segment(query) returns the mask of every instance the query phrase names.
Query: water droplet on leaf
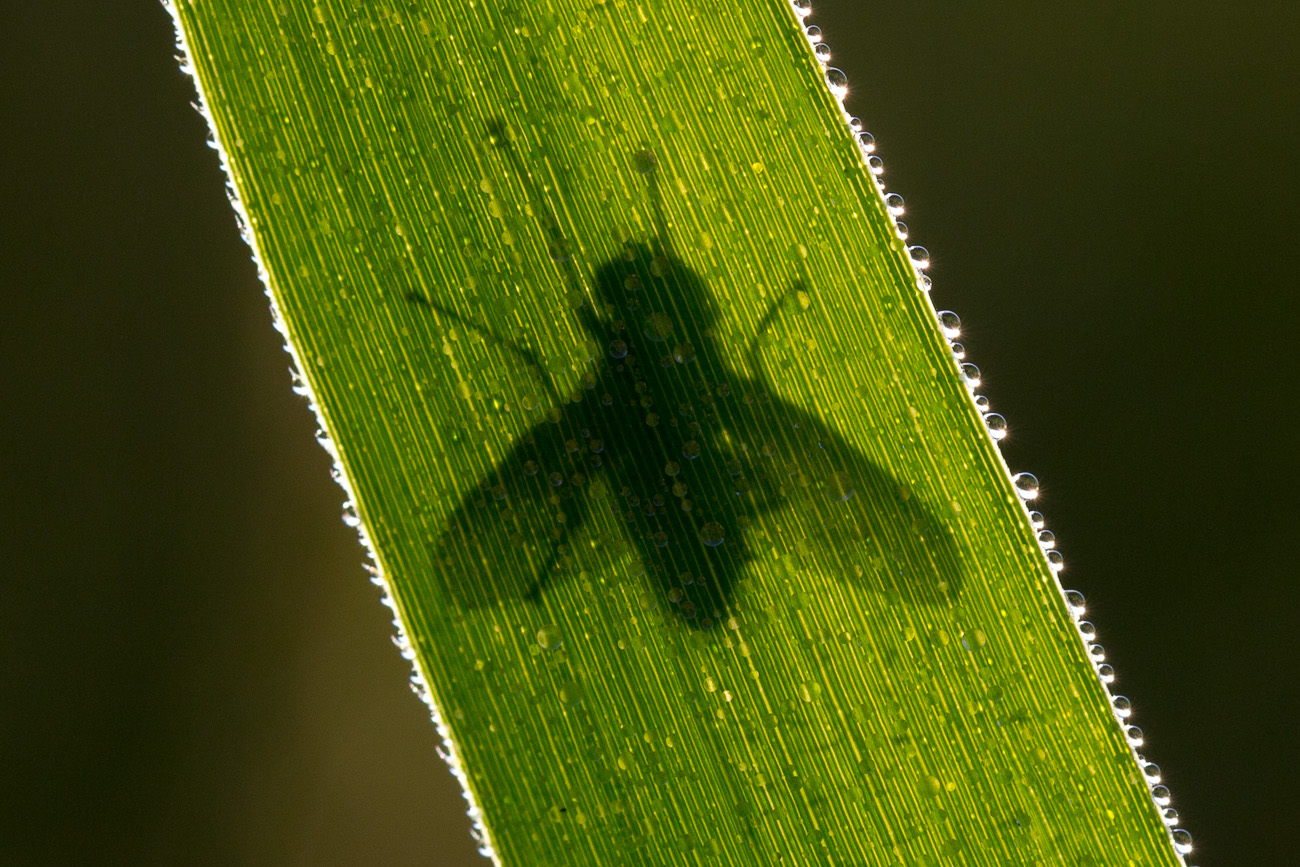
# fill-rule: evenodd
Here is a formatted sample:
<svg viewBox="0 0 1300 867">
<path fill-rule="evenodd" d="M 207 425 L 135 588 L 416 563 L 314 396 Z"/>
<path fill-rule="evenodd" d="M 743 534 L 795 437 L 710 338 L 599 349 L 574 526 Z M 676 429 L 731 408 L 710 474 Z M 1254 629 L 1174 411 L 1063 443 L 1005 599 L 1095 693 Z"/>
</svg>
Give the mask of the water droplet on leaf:
<svg viewBox="0 0 1300 867">
<path fill-rule="evenodd" d="M 1017 473 L 1012 480 L 1015 488 L 1019 496 L 1024 500 L 1031 500 L 1037 498 L 1039 491 L 1039 484 L 1037 478 L 1033 475 L 1029 473 Z"/>
<path fill-rule="evenodd" d="M 847 77 L 843 71 L 837 68 L 831 67 L 826 70 L 825 75 L 825 80 L 832 94 L 836 97 L 841 99 L 848 94 L 848 81 Z"/>
<path fill-rule="evenodd" d="M 1007 423 L 1005 418 L 1001 415 L 997 413 L 989 413 L 984 416 L 984 420 L 990 435 L 994 441 L 1002 441 L 1007 435 Z"/>
<path fill-rule="evenodd" d="M 575 681 L 571 681 L 562 686 L 560 692 L 561 701 L 568 706 L 575 706 L 581 704 L 584 699 L 584 690 L 581 684 Z"/>
</svg>

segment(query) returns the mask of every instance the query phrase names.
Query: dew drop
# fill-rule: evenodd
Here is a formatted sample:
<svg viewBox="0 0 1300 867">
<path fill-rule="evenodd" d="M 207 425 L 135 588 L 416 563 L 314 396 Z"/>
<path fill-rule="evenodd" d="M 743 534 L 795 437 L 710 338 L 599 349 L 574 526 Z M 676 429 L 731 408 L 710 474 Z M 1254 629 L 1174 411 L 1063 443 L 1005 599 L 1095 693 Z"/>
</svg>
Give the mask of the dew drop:
<svg viewBox="0 0 1300 867">
<path fill-rule="evenodd" d="M 1150 793 L 1153 801 L 1159 806 L 1164 807 L 1169 805 L 1171 801 L 1171 796 L 1167 787 L 1162 785 L 1157 785 L 1151 789 Z"/>
<path fill-rule="evenodd" d="M 829 88 L 834 96 L 841 99 L 847 95 L 848 91 L 848 79 L 844 72 L 838 68 L 830 67 L 825 71 L 825 80 Z M 801 2 L 807 2 L 807 0 L 796 0 L 796 3 Z"/>
<path fill-rule="evenodd" d="M 982 395 L 973 395 L 973 401 L 976 408 L 980 413 L 987 413 L 990 409 L 990 403 L 987 397 Z"/>
<path fill-rule="evenodd" d="M 1083 594 L 1076 590 L 1066 590 L 1063 594 L 1064 599 L 1071 614 L 1076 617 L 1080 616 L 1085 613 L 1086 605 L 1086 600 Z M 1042 536 L 1040 533 L 1040 544 L 1042 541 Z M 1044 534 L 1050 531 L 1043 531 Z"/>
<path fill-rule="evenodd" d="M 1063 555 L 1055 549 L 1051 549 L 1046 552 L 1046 558 L 1049 566 L 1053 572 L 1058 573 L 1062 571 L 1065 567 Z"/>
<path fill-rule="evenodd" d="M 643 149 L 636 152 L 633 157 L 633 164 L 636 171 L 640 174 L 650 174 L 656 167 L 657 163 L 657 159 L 654 153 L 647 149 Z"/>
<path fill-rule="evenodd" d="M 828 487 L 831 499 L 838 502 L 846 502 L 854 496 L 856 489 L 851 475 L 846 470 L 832 473 Z"/>
<path fill-rule="evenodd" d="M 863 130 L 863 123 L 858 117 L 851 117 L 848 122 L 850 129 L 855 134 Z"/>
<path fill-rule="evenodd" d="M 795 12 L 801 19 L 807 17 L 811 14 L 812 10 L 811 0 L 792 0 L 792 4 Z"/>
<path fill-rule="evenodd" d="M 568 241 L 560 236 L 551 240 L 548 244 L 548 251 L 552 260 L 558 263 L 563 263 L 569 261 L 572 255 Z"/>
<path fill-rule="evenodd" d="M 864 131 L 857 133 L 857 141 L 862 151 L 866 154 L 870 154 L 874 153 L 876 145 L 874 136 L 868 131 Z M 901 204 L 902 198 L 896 194 L 890 194 L 899 199 Z M 901 214 L 901 206 L 899 212 Z"/>
<path fill-rule="evenodd" d="M 643 330 L 645 336 L 655 342 L 663 342 L 673 333 L 673 324 L 670 318 L 664 313 L 652 313 L 646 319 Z"/>
<path fill-rule="evenodd" d="M 1080 621 L 1077 625 L 1077 629 L 1084 640 L 1090 641 L 1096 638 L 1096 630 L 1094 625 L 1088 621 Z"/>
<path fill-rule="evenodd" d="M 887 211 L 891 216 L 897 217 L 904 215 L 904 200 L 902 196 L 896 193 L 889 193 L 885 198 L 885 202 Z"/>
<path fill-rule="evenodd" d="M 1131 703 L 1128 698 L 1122 695 L 1115 695 L 1112 700 L 1112 705 L 1116 716 L 1122 720 L 1128 718 L 1132 713 Z"/>
<path fill-rule="evenodd" d="M 1098 676 L 1102 683 L 1109 684 L 1114 682 L 1115 678 L 1113 667 L 1108 664 L 1103 664 L 1098 667 L 1097 672 Z"/>
<path fill-rule="evenodd" d="M 686 364 L 696 360 L 696 349 L 691 343 L 687 342 L 677 343 L 674 348 L 673 353 L 673 358 L 676 363 L 681 364 Z"/>
<path fill-rule="evenodd" d="M 1144 742 L 1144 734 L 1138 726 L 1128 726 L 1125 732 L 1127 740 L 1133 746 L 1141 746 Z"/>
<path fill-rule="evenodd" d="M 524 463 L 524 473 L 529 476 L 535 476 L 539 471 L 538 465 L 535 461 L 529 460 Z"/>
<path fill-rule="evenodd" d="M 358 528 L 361 524 L 361 520 L 355 511 L 355 507 L 350 501 L 344 504 L 342 518 L 343 523 L 347 526 L 353 528 Z"/>
<path fill-rule="evenodd" d="M 1038 541 L 1041 547 L 1048 549 L 1054 548 L 1056 544 L 1054 533 L 1048 530 L 1043 530 L 1038 533 Z"/>
<path fill-rule="evenodd" d="M 624 358 L 628 352 L 628 346 L 626 342 L 620 339 L 615 339 L 609 344 L 608 351 L 611 358 L 618 359 Z"/>
<path fill-rule="evenodd" d="M 930 255 L 925 247 L 919 246 L 909 246 L 907 250 L 913 265 L 917 270 L 926 270 L 930 265 Z"/>
<path fill-rule="evenodd" d="M 1171 808 L 1165 808 L 1162 812 L 1162 818 L 1166 825 L 1171 826 L 1176 826 L 1179 820 L 1179 815 L 1175 809 Z"/>
<path fill-rule="evenodd" d="M 575 706 L 581 704 L 584 698 L 584 690 L 581 684 L 572 681 L 565 684 L 561 687 L 560 694 L 561 701 L 568 706 Z"/>
<path fill-rule="evenodd" d="M 963 343 L 957 342 L 952 342 L 950 347 L 953 357 L 958 361 L 963 360 L 966 356 L 966 351 Z"/>
<path fill-rule="evenodd" d="M 941 331 L 947 339 L 952 340 L 959 336 L 961 332 L 961 322 L 959 316 L 953 311 L 946 310 L 939 311 L 936 315 Z"/>
<path fill-rule="evenodd" d="M 537 642 L 539 647 L 544 650 L 551 650 L 559 647 L 563 644 L 561 630 L 556 626 L 552 624 L 547 624 L 538 629 L 537 636 Z"/>
<path fill-rule="evenodd" d="M 1033 500 L 1038 496 L 1039 490 L 1039 483 L 1036 477 L 1029 473 L 1021 472 L 1012 477 L 1012 481 L 1018 495 L 1024 500 Z"/>
<path fill-rule="evenodd" d="M 818 42 L 814 50 L 817 60 L 824 64 L 829 64 L 831 57 L 831 51 L 828 45 L 823 42 Z"/>
<path fill-rule="evenodd" d="M 551 472 L 548 478 L 550 484 L 554 487 L 558 487 L 562 485 L 564 480 L 562 474 L 558 472 Z"/>
<path fill-rule="evenodd" d="M 722 525 L 717 522 L 706 522 L 700 530 L 700 539 L 707 547 L 715 547 L 719 546 L 723 543 L 725 535 L 725 531 Z"/>
<path fill-rule="evenodd" d="M 815 44 L 820 43 L 823 37 L 820 27 L 813 25 L 808 27 L 805 31 L 806 36 L 811 43 Z"/>
<path fill-rule="evenodd" d="M 680 472 L 680 465 L 675 462 L 671 461 L 666 463 L 664 469 L 665 474 L 670 477 L 676 477 Z"/>
<path fill-rule="evenodd" d="M 981 381 L 981 376 L 979 368 L 972 363 L 967 362 L 960 365 L 960 372 L 964 383 L 968 389 L 973 390 L 979 386 Z"/>
<path fill-rule="evenodd" d="M 1004 417 L 997 413 L 989 413 L 984 416 L 984 420 L 991 437 L 994 441 L 1002 441 L 1007 435 L 1007 423 Z"/>
<path fill-rule="evenodd" d="M 867 163 L 869 170 L 873 176 L 880 177 L 885 172 L 884 160 L 878 155 L 872 154 L 867 157 Z"/>
<path fill-rule="evenodd" d="M 1148 762 L 1142 765 L 1142 770 L 1148 784 L 1158 784 L 1161 780 L 1161 768 L 1155 763 Z"/>
<path fill-rule="evenodd" d="M 682 446 L 682 455 L 689 460 L 692 460 L 699 457 L 701 450 L 699 443 L 693 440 L 689 440 Z"/>
<path fill-rule="evenodd" d="M 1030 511 L 1028 516 L 1032 527 L 1036 530 L 1042 530 L 1045 525 L 1045 519 L 1041 512 L 1035 511 Z"/>
<path fill-rule="evenodd" d="M 663 548 L 667 547 L 669 540 L 668 534 L 663 531 L 657 531 L 651 535 L 651 541 L 656 548 Z"/>
<path fill-rule="evenodd" d="M 1182 828 L 1175 828 L 1172 832 L 1171 837 L 1175 848 L 1178 853 L 1183 855 L 1191 853 L 1193 849 L 1191 834 Z"/>
<path fill-rule="evenodd" d="M 896 233 L 900 240 L 906 240 L 908 236 L 908 227 L 902 220 L 896 220 L 895 225 Z"/>
<path fill-rule="evenodd" d="M 1094 664 L 1098 664 L 1104 661 L 1105 657 L 1105 650 L 1102 645 L 1094 643 L 1088 646 L 1088 653 Z"/>
</svg>

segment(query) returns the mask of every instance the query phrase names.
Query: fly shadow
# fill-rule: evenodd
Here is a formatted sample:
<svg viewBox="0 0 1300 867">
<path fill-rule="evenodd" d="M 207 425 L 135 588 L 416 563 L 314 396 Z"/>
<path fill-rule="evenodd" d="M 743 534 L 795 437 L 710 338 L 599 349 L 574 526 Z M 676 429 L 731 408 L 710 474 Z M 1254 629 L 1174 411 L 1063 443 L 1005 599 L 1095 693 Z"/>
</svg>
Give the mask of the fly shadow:
<svg viewBox="0 0 1300 867">
<path fill-rule="evenodd" d="M 771 393 L 757 351 L 757 338 L 781 313 L 782 298 L 772 301 L 748 346 L 749 376 L 726 363 L 715 332 L 719 317 L 712 293 L 672 249 L 662 208 L 653 153 L 640 151 L 632 162 L 648 183 L 658 234 L 651 243 L 629 242 L 586 280 L 515 147 L 498 127 L 492 130 L 498 150 L 525 181 L 554 259 L 570 286 L 588 299 L 576 313 L 585 332 L 607 350 L 580 389 L 563 397 L 549 384 L 556 407 L 524 435 L 458 505 L 433 547 L 436 577 L 459 606 L 472 609 L 518 598 L 539 605 L 558 582 L 577 575 L 584 551 L 605 543 L 616 551 L 632 549 L 660 599 L 688 625 L 705 628 L 724 614 L 749 560 L 790 554 L 857 585 L 915 604 L 936 604 L 957 598 L 962 580 L 955 543 L 942 523 L 886 471 L 811 413 Z M 611 524 L 621 527 L 621 539 L 597 538 L 591 524 Z M 462 319 L 429 299 L 411 295 L 411 300 Z M 806 288 L 806 276 L 791 281 L 786 297 Z M 526 361 L 544 369 L 527 349 L 510 344 Z"/>
</svg>

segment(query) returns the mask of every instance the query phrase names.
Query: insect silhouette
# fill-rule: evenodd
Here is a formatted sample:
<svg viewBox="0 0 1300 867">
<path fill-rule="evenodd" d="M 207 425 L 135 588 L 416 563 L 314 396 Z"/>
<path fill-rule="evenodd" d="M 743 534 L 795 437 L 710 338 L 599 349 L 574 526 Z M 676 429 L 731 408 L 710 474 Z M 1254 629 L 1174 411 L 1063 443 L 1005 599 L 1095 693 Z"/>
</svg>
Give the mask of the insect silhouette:
<svg viewBox="0 0 1300 867">
<path fill-rule="evenodd" d="M 505 457 L 461 501 L 434 545 L 433 563 L 447 592 L 463 607 L 493 605 L 513 597 L 540 605 L 557 582 L 577 573 L 575 553 L 592 546 L 591 524 L 618 524 L 649 579 L 645 592 L 688 625 L 707 628 L 727 611 L 736 583 L 750 560 L 799 550 L 843 576 L 914 603 L 935 603 L 957 596 L 961 579 L 952 539 L 942 524 L 885 471 L 811 413 L 774 395 L 762 367 L 756 338 L 781 314 L 783 298 L 773 299 L 745 353 L 749 374 L 727 363 L 714 330 L 719 318 L 713 295 L 673 250 L 658 188 L 656 157 L 647 149 L 634 154 L 633 166 L 644 177 L 654 210 L 657 236 L 648 243 L 631 241 L 587 278 L 569 253 L 570 245 L 552 216 L 516 147 L 499 124 L 490 129 L 497 149 L 528 186 L 532 211 L 542 223 L 554 259 L 570 286 L 587 299 L 576 312 L 582 328 L 606 350 L 581 387 L 565 398 L 549 384 L 557 408 L 518 439 Z M 806 276 L 790 280 L 786 299 L 807 291 Z M 411 300 L 464 320 L 430 299 L 412 295 Z M 930 564 L 921 574 L 901 572 L 901 565 L 920 561 Z M 530 350 L 504 341 L 531 363 L 544 370 Z M 607 521 L 590 520 L 602 511 Z"/>
</svg>

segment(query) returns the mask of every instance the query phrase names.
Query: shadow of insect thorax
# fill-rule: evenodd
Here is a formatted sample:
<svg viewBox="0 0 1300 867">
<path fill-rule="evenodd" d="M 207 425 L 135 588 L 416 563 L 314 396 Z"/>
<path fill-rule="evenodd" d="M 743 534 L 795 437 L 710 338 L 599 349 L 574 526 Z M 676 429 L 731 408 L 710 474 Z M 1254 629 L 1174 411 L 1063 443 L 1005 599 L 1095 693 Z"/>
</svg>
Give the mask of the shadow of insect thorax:
<svg viewBox="0 0 1300 867">
<path fill-rule="evenodd" d="M 606 350 L 595 371 L 543 421 L 532 427 L 461 502 L 435 545 L 434 563 L 450 596 L 464 608 L 497 605 L 512 599 L 541 604 L 561 581 L 578 575 L 582 557 L 599 545 L 592 525 L 619 528 L 598 539 L 615 554 L 630 554 L 646 593 L 684 624 L 704 628 L 726 615 L 737 585 L 751 561 L 798 557 L 837 577 L 913 603 L 930 604 L 953 599 L 960 589 L 960 570 L 947 529 L 887 472 L 811 413 L 775 396 L 762 377 L 738 373 L 725 359 L 715 332 L 718 317 L 712 296 L 695 273 L 662 244 L 627 243 L 620 254 L 597 268 L 591 282 L 593 301 L 578 311 L 584 329 Z"/>
</svg>

